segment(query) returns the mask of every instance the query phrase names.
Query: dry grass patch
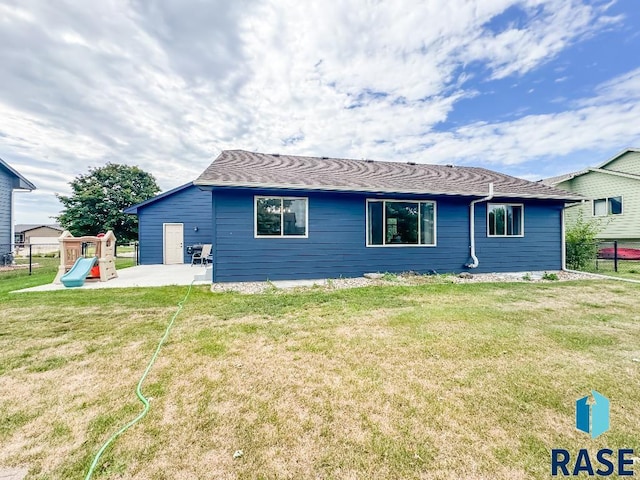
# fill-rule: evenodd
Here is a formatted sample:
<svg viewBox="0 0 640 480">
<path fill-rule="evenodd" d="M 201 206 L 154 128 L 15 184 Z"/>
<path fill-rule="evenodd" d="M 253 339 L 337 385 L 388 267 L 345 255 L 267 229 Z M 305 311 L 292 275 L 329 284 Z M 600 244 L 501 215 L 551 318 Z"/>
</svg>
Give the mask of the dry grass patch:
<svg viewBox="0 0 640 480">
<path fill-rule="evenodd" d="M 640 448 L 634 429 L 640 420 L 640 364 L 632 362 L 638 351 L 640 301 L 633 286 L 599 282 L 560 284 L 492 284 L 379 287 L 333 292 L 305 291 L 262 295 L 214 294 L 195 289 L 144 387 L 153 407 L 147 417 L 109 448 L 94 478 L 174 479 L 209 478 L 234 479 L 277 478 L 347 479 L 548 478 L 550 448 Z M 185 291 L 176 287 L 160 294 L 154 289 L 94 298 L 91 304 L 80 297 L 35 296 L 41 305 L 33 311 L 21 301 L 9 305 L 6 334 L 0 336 L 0 358 L 7 387 L 0 392 L 0 465 L 29 467 L 31 479 L 81 478 L 102 442 L 141 409 L 132 392 L 176 302 Z M 573 402 L 594 388 L 611 398 L 612 430 L 595 441 L 574 430 Z M 601 296 L 606 309 L 592 306 Z M 108 324 L 98 313 L 111 312 Z M 236 450 L 245 454 L 234 460 Z"/>
</svg>

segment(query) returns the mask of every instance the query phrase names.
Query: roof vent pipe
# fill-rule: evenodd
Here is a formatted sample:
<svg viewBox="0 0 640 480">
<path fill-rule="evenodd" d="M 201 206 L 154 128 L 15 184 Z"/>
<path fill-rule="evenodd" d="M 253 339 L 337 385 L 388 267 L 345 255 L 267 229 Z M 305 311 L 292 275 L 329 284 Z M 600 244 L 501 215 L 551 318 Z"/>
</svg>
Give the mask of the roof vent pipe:
<svg viewBox="0 0 640 480">
<path fill-rule="evenodd" d="M 494 187 L 493 183 L 489 183 L 489 192 L 488 196 L 479 199 L 473 200 L 470 204 L 470 257 L 469 262 L 464 266 L 467 268 L 473 269 L 478 267 L 479 261 L 476 255 L 475 248 L 475 205 L 476 203 L 488 201 L 492 199 L 494 195 Z"/>
</svg>

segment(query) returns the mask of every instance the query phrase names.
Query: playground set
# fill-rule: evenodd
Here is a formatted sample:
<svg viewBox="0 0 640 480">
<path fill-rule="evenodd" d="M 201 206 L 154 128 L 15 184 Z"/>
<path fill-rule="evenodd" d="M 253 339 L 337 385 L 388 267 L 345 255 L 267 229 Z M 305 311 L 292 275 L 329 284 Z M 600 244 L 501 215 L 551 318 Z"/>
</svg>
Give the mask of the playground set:
<svg viewBox="0 0 640 480">
<path fill-rule="evenodd" d="M 115 262 L 115 255 L 116 237 L 110 229 L 106 234 L 100 234 L 93 236 L 74 237 L 69 231 L 64 231 L 59 238 L 60 246 L 60 265 L 54 283 L 61 283 L 66 287 L 78 287 L 83 286 L 86 280 L 97 280 L 104 282 L 117 277 Z M 92 254 L 88 253 L 93 250 Z"/>
</svg>

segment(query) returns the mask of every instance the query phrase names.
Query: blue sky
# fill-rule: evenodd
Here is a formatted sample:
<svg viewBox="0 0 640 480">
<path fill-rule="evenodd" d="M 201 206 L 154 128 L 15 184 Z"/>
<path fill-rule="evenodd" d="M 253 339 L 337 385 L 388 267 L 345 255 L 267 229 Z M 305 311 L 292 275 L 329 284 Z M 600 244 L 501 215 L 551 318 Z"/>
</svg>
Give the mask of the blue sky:
<svg viewBox="0 0 640 480">
<path fill-rule="evenodd" d="M 640 10 L 635 0 L 424 0 L 317 2 L 246 0 L 112 0 L 105 2 L 0 1 L 0 156 L 38 186 L 38 191 L 16 194 L 16 222 L 45 223 L 61 209 L 53 193 L 69 193 L 68 182 L 91 167 L 113 162 L 138 165 L 154 175 L 164 191 L 195 178 L 222 149 L 242 149 L 266 152 L 481 166 L 529 179 L 552 176 L 600 163 L 627 147 L 640 147 Z"/>
</svg>

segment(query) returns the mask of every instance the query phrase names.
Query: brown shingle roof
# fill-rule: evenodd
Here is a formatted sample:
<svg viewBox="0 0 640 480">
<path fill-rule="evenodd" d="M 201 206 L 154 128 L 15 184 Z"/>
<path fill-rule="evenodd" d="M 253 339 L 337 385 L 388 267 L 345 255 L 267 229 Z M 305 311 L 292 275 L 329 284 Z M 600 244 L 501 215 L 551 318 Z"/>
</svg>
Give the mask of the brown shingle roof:
<svg viewBox="0 0 640 480">
<path fill-rule="evenodd" d="M 569 173 L 552 177 L 546 178 L 539 181 L 544 184 L 552 187 L 557 185 L 563 182 L 571 179 L 577 176 L 579 176 L 589 171 L 589 169 L 585 169 L 583 170 Z"/>
<path fill-rule="evenodd" d="M 528 181 L 482 168 L 439 165 L 313 157 L 255 153 L 241 150 L 228 150 L 222 152 L 195 181 L 194 185 L 207 186 L 257 187 L 372 192 L 483 196 L 487 194 L 489 183 L 493 183 L 495 196 L 519 198 L 549 198 L 571 200 L 578 200 L 583 198 L 567 191 Z"/>
</svg>

